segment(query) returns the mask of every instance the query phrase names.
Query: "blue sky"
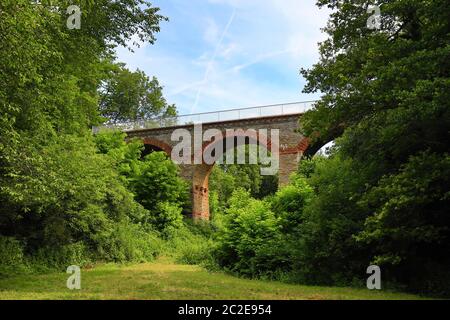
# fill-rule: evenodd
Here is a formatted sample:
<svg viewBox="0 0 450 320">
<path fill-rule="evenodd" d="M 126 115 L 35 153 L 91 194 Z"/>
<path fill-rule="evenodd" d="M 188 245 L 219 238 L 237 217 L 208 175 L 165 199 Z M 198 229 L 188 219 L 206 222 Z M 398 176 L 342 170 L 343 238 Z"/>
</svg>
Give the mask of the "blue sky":
<svg viewBox="0 0 450 320">
<path fill-rule="evenodd" d="M 126 63 L 131 70 L 140 69 L 150 76 L 156 76 L 164 87 L 164 93 L 169 103 L 176 103 L 180 114 L 185 114 L 262 105 L 309 100 L 315 99 L 319 95 L 306 95 L 301 92 L 305 82 L 299 74 L 300 67 L 309 67 L 318 60 L 317 42 L 326 39 L 320 28 L 325 26 L 329 12 L 324 9 L 318 10 L 314 0 L 152 0 L 153 5 L 161 8 L 161 13 L 170 18 L 169 22 L 162 23 L 155 45 L 144 44 L 133 53 L 123 48 L 117 50 L 118 60 Z"/>
</svg>

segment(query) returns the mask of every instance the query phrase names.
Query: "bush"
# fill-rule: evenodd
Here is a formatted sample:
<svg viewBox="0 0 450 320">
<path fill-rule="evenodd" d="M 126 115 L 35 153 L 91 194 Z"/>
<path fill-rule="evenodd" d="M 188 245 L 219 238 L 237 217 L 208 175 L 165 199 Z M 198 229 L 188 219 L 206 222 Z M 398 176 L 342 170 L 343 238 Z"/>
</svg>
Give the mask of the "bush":
<svg viewBox="0 0 450 320">
<path fill-rule="evenodd" d="M 133 139 L 127 143 L 126 138 L 126 133 L 119 131 L 104 130 L 96 134 L 94 138 L 95 143 L 99 152 L 103 154 L 107 154 L 112 160 L 117 170 L 120 174 L 124 183 L 128 185 L 130 178 L 139 171 L 141 156 L 144 149 L 144 145 L 142 141 L 138 139 Z"/>
<path fill-rule="evenodd" d="M 23 138 L 23 149 L 16 151 L 15 157 L 10 158 L 9 163 L 14 169 L 14 174 L 3 176 L 0 185 L 0 234 L 23 240 L 24 249 L 32 264 L 41 268 L 58 269 L 73 264 L 83 264 L 89 261 L 90 257 L 115 261 L 140 261 L 154 256 L 156 249 L 147 247 L 145 241 L 154 239 L 137 225 L 149 212 L 133 200 L 133 194 L 126 189 L 114 168 L 114 162 L 109 155 L 97 154 L 94 144 L 88 137 L 81 138 L 72 136 L 61 135 L 42 145 Z"/>
<path fill-rule="evenodd" d="M 311 202 L 313 195 L 313 188 L 307 183 L 306 178 L 294 173 L 291 177 L 291 183 L 278 191 L 275 196 L 270 199 L 271 207 L 273 211 L 281 220 L 282 230 L 284 234 L 290 234 L 297 230 L 300 225 L 303 221 L 303 215 L 304 207 Z"/>
<path fill-rule="evenodd" d="M 157 203 L 156 209 L 148 218 L 147 222 L 148 222 L 158 230 L 163 236 L 167 237 L 176 230 L 182 227 L 183 223 L 183 219 L 181 213 L 182 209 L 176 205 L 172 204 L 168 202 Z"/>
<path fill-rule="evenodd" d="M 150 228 L 154 228 L 162 232 L 175 228 L 180 227 L 182 217 L 180 208 L 187 203 L 189 196 L 187 184 L 179 175 L 179 168 L 162 152 L 154 152 L 145 157 L 145 159 L 140 165 L 139 169 L 130 180 L 130 185 L 135 195 L 135 199 L 145 208 L 148 210 L 148 215 L 144 217 L 141 222 Z"/>
<path fill-rule="evenodd" d="M 212 256 L 212 252 L 215 245 L 212 232 L 209 225 L 204 225 L 201 223 L 198 225 L 186 220 L 183 226 L 172 233 L 165 244 L 165 253 L 166 255 L 174 258 L 176 262 L 191 265 L 197 264 L 205 266 L 211 269 L 215 264 Z"/>
<path fill-rule="evenodd" d="M 230 198 L 235 190 L 241 188 L 250 192 L 251 196 L 257 199 L 262 199 L 275 193 L 278 187 L 278 175 L 261 176 L 261 170 L 265 165 L 260 164 L 218 164 L 213 167 L 209 178 L 210 200 L 211 212 L 214 213 L 217 209 L 222 210 L 228 207 Z M 242 150 L 242 146 L 229 151 L 234 153 L 236 158 L 240 148 Z M 245 151 L 246 157 L 249 158 L 249 145 L 245 145 Z"/>
</svg>

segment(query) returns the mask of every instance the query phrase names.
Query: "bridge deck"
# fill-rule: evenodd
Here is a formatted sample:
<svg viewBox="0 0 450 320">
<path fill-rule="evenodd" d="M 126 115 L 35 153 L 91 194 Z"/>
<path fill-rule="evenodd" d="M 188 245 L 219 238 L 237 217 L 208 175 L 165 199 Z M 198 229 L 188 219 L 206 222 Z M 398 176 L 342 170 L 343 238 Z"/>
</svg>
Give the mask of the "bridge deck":
<svg viewBox="0 0 450 320">
<path fill-rule="evenodd" d="M 241 120 L 243 121 L 253 119 L 268 118 L 282 116 L 291 116 L 303 113 L 312 107 L 316 101 L 298 102 L 254 107 L 226 110 L 216 111 L 185 115 L 181 115 L 173 117 L 161 117 L 153 119 L 132 122 L 109 124 L 102 126 L 93 128 L 93 132 L 95 133 L 103 129 L 118 129 L 126 132 L 139 130 L 184 127 L 199 123 L 205 124 L 224 123 L 230 121 L 236 122 Z"/>
<path fill-rule="evenodd" d="M 241 119 L 220 121 L 210 122 L 201 123 L 204 128 L 212 127 L 221 126 L 229 124 L 233 124 L 233 128 L 241 123 L 255 122 L 259 122 L 271 119 L 281 119 L 288 118 L 292 117 L 298 119 L 303 113 L 293 113 L 281 115 L 277 115 L 260 117 L 247 118 Z M 123 131 L 130 134 L 143 131 L 148 132 L 166 130 L 173 130 L 183 128 L 189 128 L 199 123 L 190 123 L 188 124 L 182 124 L 180 125 L 176 124 L 172 126 L 159 126 L 151 128 L 141 128 L 126 130 Z"/>
</svg>

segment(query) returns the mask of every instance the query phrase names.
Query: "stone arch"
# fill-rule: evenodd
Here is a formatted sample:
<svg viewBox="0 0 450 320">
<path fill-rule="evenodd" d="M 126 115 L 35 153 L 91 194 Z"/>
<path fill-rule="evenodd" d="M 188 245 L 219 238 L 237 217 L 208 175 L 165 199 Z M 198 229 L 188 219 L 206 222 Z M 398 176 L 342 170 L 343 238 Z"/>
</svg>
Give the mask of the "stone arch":
<svg viewBox="0 0 450 320">
<path fill-rule="evenodd" d="M 280 150 L 280 156 L 279 179 L 279 186 L 287 185 L 290 181 L 290 177 L 292 173 L 297 171 L 299 162 L 309 147 L 309 138 L 302 138 L 296 146 Z"/>
<path fill-rule="evenodd" d="M 316 148 L 317 142 L 320 138 L 320 134 L 313 134 L 311 141 L 303 136 L 298 130 L 298 119 L 302 114 L 295 114 L 271 116 L 245 119 L 240 119 L 212 122 L 202 127 L 202 134 L 209 128 L 216 128 L 226 135 L 226 128 L 232 129 L 263 128 L 280 130 L 279 169 L 279 187 L 289 182 L 289 175 L 293 172 L 297 170 L 298 164 L 302 157 L 312 154 L 322 146 Z M 191 181 L 192 187 L 193 199 L 200 198 L 205 199 L 193 204 L 193 215 L 196 217 L 208 218 L 209 207 L 208 198 L 208 180 L 212 167 L 204 163 L 204 161 L 195 161 L 191 163 L 180 164 L 181 175 L 185 180 Z M 192 124 L 186 124 L 172 127 L 165 127 L 149 129 L 140 129 L 127 131 L 128 139 L 137 138 L 144 140 L 147 144 L 164 151 L 167 154 L 171 156 L 173 143 L 170 138 L 173 130 L 181 128 L 186 129 L 191 135 L 196 133 L 195 128 Z M 214 139 L 210 139 L 213 140 L 202 144 L 203 148 L 199 147 L 202 153 L 206 148 L 214 143 Z M 247 141 L 247 143 L 260 143 L 264 139 L 253 139 L 253 141 Z M 197 152 L 195 143 L 191 142 L 191 150 Z M 271 147 L 272 142 L 268 138 L 267 143 L 267 149 Z M 199 159 L 193 155 L 193 160 Z M 236 136 L 236 130 L 232 134 Z M 334 137 L 339 134 L 333 134 Z"/>
<path fill-rule="evenodd" d="M 205 220 L 209 219 L 210 214 L 209 207 L 209 177 L 213 168 L 216 163 L 212 164 L 207 164 L 203 162 L 203 156 L 204 152 L 211 148 L 221 140 L 223 147 L 222 151 L 219 155 L 215 155 L 216 160 L 219 156 L 223 156 L 231 147 L 226 145 L 226 140 L 231 138 L 242 137 L 249 138 L 247 143 L 247 139 L 245 139 L 244 144 L 252 144 L 261 145 L 266 148 L 266 150 L 270 151 L 272 146 L 272 142 L 270 138 L 256 131 L 256 134 L 249 136 L 247 130 L 233 130 L 233 132 L 224 132 L 217 138 L 211 141 L 204 142 L 201 150 L 202 164 L 196 165 L 193 167 L 192 202 L 193 206 L 192 211 L 192 217 L 198 220 L 200 219 Z M 233 148 L 237 147 L 233 142 Z M 275 145 L 277 151 L 279 150 Z"/>
<path fill-rule="evenodd" d="M 227 150 L 226 140 L 232 138 L 236 138 L 240 137 L 249 138 L 249 144 L 253 144 L 265 146 L 266 150 L 270 150 L 272 146 L 272 142 L 270 138 L 262 134 L 257 131 L 254 135 L 247 135 L 248 131 L 241 131 L 233 131 L 233 135 L 229 132 L 225 132 L 220 138 L 213 141 L 208 141 L 204 143 L 202 149 L 202 153 L 203 153 L 216 144 L 221 140 L 224 145 L 224 149 L 221 155 L 222 156 Z M 233 144 L 233 148 L 238 147 Z M 255 131 L 250 131 L 253 132 Z M 246 140 L 245 143 L 246 145 Z"/>
<path fill-rule="evenodd" d="M 309 146 L 310 146 L 310 139 L 308 138 L 303 138 L 298 144 L 298 145 L 294 147 L 281 150 L 280 151 L 280 155 L 291 154 L 295 154 L 299 153 L 303 154 L 307 151 Z"/>
</svg>

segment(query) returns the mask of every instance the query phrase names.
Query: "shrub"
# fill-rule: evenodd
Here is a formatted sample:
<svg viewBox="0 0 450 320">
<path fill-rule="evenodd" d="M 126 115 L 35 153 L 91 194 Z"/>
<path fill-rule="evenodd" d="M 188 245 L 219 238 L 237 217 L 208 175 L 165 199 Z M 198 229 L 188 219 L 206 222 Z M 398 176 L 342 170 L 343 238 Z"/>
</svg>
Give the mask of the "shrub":
<svg viewBox="0 0 450 320">
<path fill-rule="evenodd" d="M 179 175 L 179 168 L 162 152 L 154 152 L 145 157 L 145 161 L 141 162 L 139 170 L 135 174 L 130 181 L 130 185 L 135 195 L 135 199 L 145 208 L 148 210 L 148 215 L 144 217 L 141 222 L 149 227 L 162 231 L 180 226 L 181 217 L 181 207 L 185 205 L 189 196 L 187 184 Z"/>
<path fill-rule="evenodd" d="M 91 140 L 86 137 L 63 136 L 53 138 L 44 145 L 33 144 L 30 140 L 24 139 L 23 150 L 17 151 L 16 157 L 11 157 L 10 163 L 14 168 L 14 174 L 2 176 L 0 192 L 0 234 L 24 240 L 24 250 L 30 258 L 30 263 L 51 268 L 60 268 L 75 263 L 82 264 L 92 256 L 106 260 L 123 261 L 127 259 L 141 260 L 148 255 L 130 251 L 128 240 L 121 228 L 132 223 L 139 223 L 149 212 L 133 200 L 133 194 L 127 191 L 114 168 L 114 163 L 108 155 L 98 154 Z M 140 233 L 136 230 L 127 232 L 131 235 L 135 232 L 145 239 L 146 235 Z M 139 247 L 139 238 L 135 238 L 134 243 Z"/>
<path fill-rule="evenodd" d="M 408 289 L 415 291 L 423 291 L 443 295 L 450 295 L 450 277 L 448 271 L 450 267 L 450 216 L 448 212 L 449 205 L 450 165 L 450 156 L 446 154 L 442 155 L 425 152 L 415 156 L 411 157 L 398 173 L 384 176 L 379 182 L 377 186 L 368 191 L 360 202 L 373 208 L 375 212 L 365 220 L 364 230 L 355 236 L 358 242 L 373 248 L 373 263 L 382 266 L 391 281 L 396 281 L 406 285 Z"/>
<path fill-rule="evenodd" d="M 344 160 L 338 156 L 334 156 L 329 159 L 321 160 L 315 164 L 315 171 L 307 181 L 316 192 L 310 201 L 306 203 L 298 230 L 298 238 L 292 252 L 293 276 L 297 281 L 310 284 L 333 285 L 342 285 L 351 283 L 355 277 L 364 277 L 366 268 L 370 265 L 370 251 L 357 243 L 353 236 L 362 229 L 364 220 L 368 213 L 365 209 L 356 203 L 360 194 L 363 175 L 358 172 L 350 160 Z"/>
<path fill-rule="evenodd" d="M 93 137 L 98 150 L 101 154 L 107 154 L 112 159 L 113 163 L 122 177 L 123 182 L 128 185 L 129 179 L 139 170 L 141 155 L 144 148 L 144 144 L 141 140 L 137 139 L 132 140 L 127 143 L 125 139 L 127 135 L 121 131 L 116 131 L 106 130 L 98 133 Z"/>
<path fill-rule="evenodd" d="M 294 173 L 291 177 L 291 183 L 278 191 L 275 196 L 270 199 L 271 207 L 273 211 L 281 220 L 282 230 L 284 234 L 289 234 L 298 229 L 303 220 L 303 215 L 304 207 L 309 204 L 313 197 L 313 188 L 307 183 L 306 178 Z"/>
<path fill-rule="evenodd" d="M 159 231 L 161 232 L 163 236 L 168 236 L 176 230 L 182 227 L 183 223 L 183 219 L 181 213 L 182 209 L 176 205 L 172 204 L 168 202 L 157 203 L 156 209 L 149 216 L 147 221 Z"/>
</svg>

